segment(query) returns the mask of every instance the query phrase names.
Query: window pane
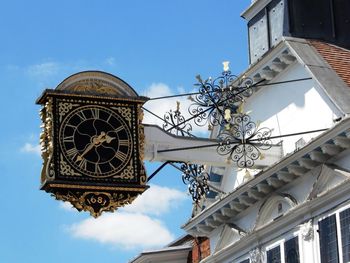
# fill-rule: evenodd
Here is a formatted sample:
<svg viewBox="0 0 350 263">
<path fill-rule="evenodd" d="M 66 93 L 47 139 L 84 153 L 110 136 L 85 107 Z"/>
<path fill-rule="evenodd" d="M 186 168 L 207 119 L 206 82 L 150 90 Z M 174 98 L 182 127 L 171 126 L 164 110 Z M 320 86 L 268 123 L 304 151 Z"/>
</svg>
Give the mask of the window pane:
<svg viewBox="0 0 350 263">
<path fill-rule="evenodd" d="M 350 209 L 349 209 L 342 211 L 340 214 L 340 218 L 341 236 L 342 244 L 343 258 L 343 262 L 345 263 L 350 262 L 350 216 Z"/>
<path fill-rule="evenodd" d="M 335 215 L 332 215 L 319 222 L 320 247 L 321 263 L 337 263 L 339 262 L 338 257 L 337 236 L 336 229 L 336 220 Z"/>
<path fill-rule="evenodd" d="M 267 252 L 267 263 L 279 263 L 281 262 L 280 251 L 280 246 L 278 246 L 268 251 Z"/>
<path fill-rule="evenodd" d="M 285 242 L 284 248 L 285 254 L 285 262 L 288 263 L 299 263 L 299 254 L 298 241 L 298 237 L 295 237 Z"/>
</svg>

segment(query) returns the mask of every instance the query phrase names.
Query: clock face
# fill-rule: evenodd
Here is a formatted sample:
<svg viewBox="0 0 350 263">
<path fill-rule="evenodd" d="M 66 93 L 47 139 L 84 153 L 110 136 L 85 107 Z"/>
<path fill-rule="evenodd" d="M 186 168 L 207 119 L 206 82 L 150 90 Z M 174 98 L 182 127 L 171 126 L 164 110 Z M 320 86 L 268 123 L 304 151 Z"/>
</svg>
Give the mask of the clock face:
<svg viewBox="0 0 350 263">
<path fill-rule="evenodd" d="M 121 117 L 114 111 L 102 106 L 82 106 L 69 113 L 62 122 L 59 134 L 59 141 L 62 154 L 71 166 L 84 175 L 101 178 L 112 176 L 122 170 L 129 162 L 131 158 L 133 145 L 132 136 L 129 127 Z"/>
</svg>

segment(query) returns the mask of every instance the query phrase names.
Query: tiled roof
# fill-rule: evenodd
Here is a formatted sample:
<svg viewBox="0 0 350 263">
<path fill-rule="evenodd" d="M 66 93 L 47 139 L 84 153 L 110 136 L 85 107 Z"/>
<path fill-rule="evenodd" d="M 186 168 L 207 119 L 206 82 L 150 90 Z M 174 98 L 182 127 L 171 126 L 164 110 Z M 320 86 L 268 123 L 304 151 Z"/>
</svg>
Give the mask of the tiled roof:
<svg viewBox="0 0 350 263">
<path fill-rule="evenodd" d="M 344 81 L 350 88 L 350 50 L 345 49 L 331 44 L 315 40 L 310 40 L 311 45 L 315 48 L 318 52 L 327 62 L 334 70 Z"/>
</svg>

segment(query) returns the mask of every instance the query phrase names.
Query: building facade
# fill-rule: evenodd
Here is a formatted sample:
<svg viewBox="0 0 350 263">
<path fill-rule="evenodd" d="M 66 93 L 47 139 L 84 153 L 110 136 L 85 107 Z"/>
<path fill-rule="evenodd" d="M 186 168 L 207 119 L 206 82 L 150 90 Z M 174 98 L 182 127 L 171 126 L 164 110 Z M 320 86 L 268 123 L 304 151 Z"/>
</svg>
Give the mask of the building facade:
<svg viewBox="0 0 350 263">
<path fill-rule="evenodd" d="M 253 93 L 240 106 L 259 127 L 268 127 L 272 132 L 272 143 L 275 149 L 264 152 L 253 168 L 239 168 L 230 162 L 207 163 L 212 187 L 214 186 L 183 228 L 188 234 L 185 242 L 178 242 L 156 252 L 163 255 L 177 249 L 188 255 L 176 261 L 167 260 L 157 261 L 148 254 L 142 254 L 131 262 L 206 262 L 241 263 L 280 262 L 284 263 L 335 262 L 344 263 L 350 261 L 350 83 L 350 1 L 330 0 L 255 0 L 242 14 L 248 23 L 250 67 L 239 77 L 251 78 L 256 83 L 262 83 L 253 88 Z M 215 139 L 222 128 L 215 126 L 210 137 Z M 205 246 L 204 253 L 197 253 L 200 246 Z"/>
</svg>

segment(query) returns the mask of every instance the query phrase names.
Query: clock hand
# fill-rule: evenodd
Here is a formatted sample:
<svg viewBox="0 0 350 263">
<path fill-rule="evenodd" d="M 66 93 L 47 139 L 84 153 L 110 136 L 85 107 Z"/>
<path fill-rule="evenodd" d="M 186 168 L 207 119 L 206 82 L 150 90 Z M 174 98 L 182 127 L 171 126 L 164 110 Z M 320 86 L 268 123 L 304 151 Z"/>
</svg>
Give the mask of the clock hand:
<svg viewBox="0 0 350 263">
<path fill-rule="evenodd" d="M 107 135 L 106 136 L 106 140 L 104 140 L 108 143 L 109 143 L 113 140 L 117 138 L 115 137 L 111 137 Z"/>
<path fill-rule="evenodd" d="M 85 150 L 82 154 L 77 156 L 76 161 L 81 161 L 84 155 L 88 153 L 91 149 L 95 147 L 95 143 L 93 141 Z"/>
<path fill-rule="evenodd" d="M 91 143 L 90 144 L 81 155 L 78 155 L 76 161 L 81 161 L 84 156 L 92 149 L 100 145 L 105 141 L 107 140 L 106 136 L 108 136 L 108 139 L 112 138 L 105 134 L 105 132 L 101 132 L 101 134 L 97 137 L 95 137 L 93 138 Z"/>
</svg>

